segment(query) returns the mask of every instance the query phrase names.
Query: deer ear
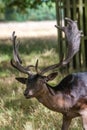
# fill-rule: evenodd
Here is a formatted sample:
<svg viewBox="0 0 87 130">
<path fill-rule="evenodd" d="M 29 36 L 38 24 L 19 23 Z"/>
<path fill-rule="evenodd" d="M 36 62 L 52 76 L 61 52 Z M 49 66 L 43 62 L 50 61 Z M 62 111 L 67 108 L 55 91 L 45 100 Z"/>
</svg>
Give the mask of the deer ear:
<svg viewBox="0 0 87 130">
<path fill-rule="evenodd" d="M 48 82 L 49 81 L 50 81 L 54 79 L 54 77 L 55 79 L 58 74 L 58 72 L 55 72 L 50 74 L 46 77 Z"/>
<path fill-rule="evenodd" d="M 27 78 L 24 78 L 20 77 L 22 78 L 16 77 L 15 79 L 23 84 L 27 84 L 26 83 Z"/>
</svg>

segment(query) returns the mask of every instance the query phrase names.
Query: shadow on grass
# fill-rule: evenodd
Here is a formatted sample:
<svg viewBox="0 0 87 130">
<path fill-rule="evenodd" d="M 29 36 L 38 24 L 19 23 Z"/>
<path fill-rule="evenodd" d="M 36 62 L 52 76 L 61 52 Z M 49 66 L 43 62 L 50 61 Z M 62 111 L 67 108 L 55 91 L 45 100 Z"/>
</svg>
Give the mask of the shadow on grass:
<svg viewBox="0 0 87 130">
<path fill-rule="evenodd" d="M 29 54 L 33 52 L 33 51 L 37 53 L 45 52 L 43 51 L 45 50 L 49 50 L 53 48 L 54 48 L 56 52 L 57 50 L 57 41 L 56 37 L 44 37 L 40 38 L 31 38 L 27 39 L 29 38 L 20 39 L 21 44 L 19 48 L 20 52 L 20 53 L 25 54 Z M 10 56 L 12 56 L 12 46 L 11 41 L 6 39 L 7 40 L 0 40 L 0 55 L 6 54 Z"/>
</svg>

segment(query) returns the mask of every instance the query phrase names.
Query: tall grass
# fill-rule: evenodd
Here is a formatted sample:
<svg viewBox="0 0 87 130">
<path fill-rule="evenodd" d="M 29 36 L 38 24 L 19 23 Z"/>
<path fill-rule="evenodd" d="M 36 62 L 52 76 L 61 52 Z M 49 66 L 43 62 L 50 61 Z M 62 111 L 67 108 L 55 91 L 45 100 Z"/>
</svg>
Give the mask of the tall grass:
<svg viewBox="0 0 87 130">
<path fill-rule="evenodd" d="M 58 113 L 54 112 L 53 112 L 45 107 L 36 100 L 37 99 L 26 100 L 23 95 L 23 92 L 25 88 L 26 87 L 22 85 L 15 80 L 15 76 L 21 75 L 18 71 L 12 68 L 10 64 L 10 60 L 12 57 L 12 45 L 10 41 L 8 40 L 1 40 L 0 45 L 0 130 L 60 130 L 62 122 L 62 115 Z M 36 61 L 36 59 L 39 59 L 39 65 L 40 69 L 44 67 L 45 66 L 58 62 L 58 58 L 57 43 L 56 37 L 45 37 L 41 38 L 21 39 L 22 43 L 19 48 L 20 54 L 24 63 L 24 65 L 32 64 L 34 65 Z M 74 120 L 73 121 L 71 125 L 70 130 L 82 130 L 81 120 L 78 118 Z M 59 75 L 55 82 L 52 82 L 53 85 L 57 83 L 62 79 L 62 76 L 59 72 Z"/>
</svg>

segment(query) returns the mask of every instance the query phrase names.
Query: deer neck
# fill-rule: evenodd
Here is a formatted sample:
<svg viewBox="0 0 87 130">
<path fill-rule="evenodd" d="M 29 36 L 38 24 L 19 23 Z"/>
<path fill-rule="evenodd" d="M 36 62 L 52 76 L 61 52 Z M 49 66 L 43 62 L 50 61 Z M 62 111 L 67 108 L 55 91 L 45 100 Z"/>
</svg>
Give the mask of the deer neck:
<svg viewBox="0 0 87 130">
<path fill-rule="evenodd" d="M 61 92 L 57 92 L 60 94 L 56 94 L 53 88 L 47 84 L 47 86 L 40 96 L 36 97 L 39 102 L 41 103 L 45 106 L 54 111 L 62 112 L 62 110 L 64 107 L 64 105 L 63 96 Z"/>
</svg>

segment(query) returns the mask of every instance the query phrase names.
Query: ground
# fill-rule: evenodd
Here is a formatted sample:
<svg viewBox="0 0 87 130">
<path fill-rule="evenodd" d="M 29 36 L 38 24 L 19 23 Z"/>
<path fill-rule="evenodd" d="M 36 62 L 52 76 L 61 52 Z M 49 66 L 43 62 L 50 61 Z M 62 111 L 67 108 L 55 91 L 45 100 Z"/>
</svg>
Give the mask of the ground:
<svg viewBox="0 0 87 130">
<path fill-rule="evenodd" d="M 13 31 L 17 31 L 16 32 L 19 38 L 20 37 L 35 37 L 46 36 L 53 35 L 51 36 L 56 35 L 57 35 L 57 29 L 53 26 L 56 25 L 56 21 L 43 21 L 45 22 L 39 21 L 41 22 L 20 22 L 22 23 L 18 22 L 12 22 L 4 23 L 0 23 L 0 31 L 1 29 L 0 34 L 0 38 L 6 38 L 10 37 Z"/>
</svg>

